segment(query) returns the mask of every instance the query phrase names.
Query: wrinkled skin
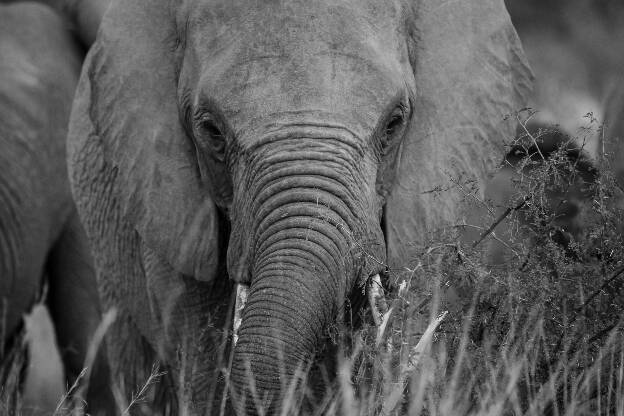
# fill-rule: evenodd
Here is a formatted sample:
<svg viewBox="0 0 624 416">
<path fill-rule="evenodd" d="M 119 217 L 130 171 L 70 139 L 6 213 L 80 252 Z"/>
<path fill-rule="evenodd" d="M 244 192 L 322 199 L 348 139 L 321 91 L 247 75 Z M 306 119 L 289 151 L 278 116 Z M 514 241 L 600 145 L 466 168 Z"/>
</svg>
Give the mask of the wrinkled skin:
<svg viewBox="0 0 624 416">
<path fill-rule="evenodd" d="M 71 196 L 67 175 L 65 142 L 71 104 L 79 72 L 81 57 L 62 20 L 49 7 L 33 4 L 0 5 L 0 146 L 0 256 L 0 295 L 3 311 L 3 351 L 10 346 L 20 348 L 19 339 L 23 326 L 22 318 L 42 296 L 46 284 L 48 305 L 55 326 L 58 343 L 70 386 L 82 370 L 89 342 L 100 320 L 100 311 L 94 271 L 84 231 L 80 224 Z M 108 370 L 100 358 L 92 370 L 91 393 L 88 397 L 90 413 L 108 412 L 111 397 L 108 393 Z M 2 363 L 3 368 L 9 367 L 8 352 Z"/>
<path fill-rule="evenodd" d="M 413 262 L 411 243 L 425 240 L 427 232 L 454 221 L 461 213 L 457 188 L 439 194 L 430 190 L 449 187 L 449 176 L 474 178 L 480 184 L 499 159 L 503 141 L 513 135 L 513 121 L 503 117 L 523 106 L 531 76 L 502 2 L 497 0 L 437 5 L 407 1 L 277 1 L 273 2 L 213 1 L 141 1 L 112 3 L 85 64 L 70 122 L 69 149 L 71 188 L 94 251 L 100 293 L 106 306 L 118 306 L 122 316 L 108 335 L 107 346 L 116 384 L 127 394 L 144 381 L 154 360 L 167 363 L 169 388 L 163 406 L 193 415 L 219 409 L 230 345 L 228 332 L 234 282 L 249 285 L 249 294 L 232 359 L 229 391 L 236 412 L 254 414 L 260 405 L 270 412 L 278 410 L 285 388 L 297 379 L 298 369 L 309 367 L 327 344 L 329 328 L 343 323 L 344 302 L 374 274 Z"/>
</svg>

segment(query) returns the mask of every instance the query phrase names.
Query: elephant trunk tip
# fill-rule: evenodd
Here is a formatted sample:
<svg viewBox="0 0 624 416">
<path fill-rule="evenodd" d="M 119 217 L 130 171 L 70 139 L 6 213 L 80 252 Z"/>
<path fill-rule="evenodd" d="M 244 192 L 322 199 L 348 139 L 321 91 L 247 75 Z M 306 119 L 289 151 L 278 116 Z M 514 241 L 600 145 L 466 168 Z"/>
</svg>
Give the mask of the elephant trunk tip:
<svg viewBox="0 0 624 416">
<path fill-rule="evenodd" d="M 267 389 L 266 385 L 253 374 L 249 362 L 245 366 L 245 375 L 243 383 L 233 383 L 237 386 L 239 386 L 238 391 L 231 387 L 231 393 L 233 406 L 237 414 L 241 416 L 285 414 L 298 413 L 297 409 L 300 409 L 303 398 L 302 387 L 307 377 L 307 372 L 303 370 L 298 370 L 294 376 L 290 377 L 284 374 L 276 381 L 280 386 Z M 241 378 L 234 376 L 235 380 Z"/>
</svg>

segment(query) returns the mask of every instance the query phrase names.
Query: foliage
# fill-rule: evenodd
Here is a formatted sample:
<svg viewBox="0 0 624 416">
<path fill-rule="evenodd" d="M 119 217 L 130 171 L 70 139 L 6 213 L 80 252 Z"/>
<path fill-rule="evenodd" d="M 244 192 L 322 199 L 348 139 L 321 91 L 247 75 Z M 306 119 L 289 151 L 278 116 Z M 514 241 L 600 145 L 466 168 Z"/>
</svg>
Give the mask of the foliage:
<svg viewBox="0 0 624 416">
<path fill-rule="evenodd" d="M 355 377 L 360 400 L 354 414 L 508 414 L 547 415 L 582 414 L 624 414 L 623 322 L 624 314 L 624 258 L 622 190 L 611 173 L 610 156 L 605 153 L 594 168 L 576 142 L 552 129 L 531 129 L 531 112 L 519 118 L 522 130 L 510 146 L 508 157 L 501 169 L 509 174 L 514 191 L 503 204 L 479 199 L 476 193 L 467 190 L 465 200 L 482 223 L 467 222 L 434 234 L 422 248 L 414 270 L 390 273 L 395 283 L 406 281 L 410 288 L 399 300 L 386 346 L 379 353 L 370 339 L 363 354 L 369 367 L 367 377 Z M 430 354 L 415 358 L 409 351 L 432 318 L 438 316 L 441 310 L 449 312 L 438 330 Z M 404 371 L 414 359 L 420 360 L 398 406 L 390 407 L 392 392 L 403 391 Z M 465 236 L 468 229 L 481 231 L 472 241 Z M 591 117 L 589 129 L 597 130 L 596 121 Z M 466 182 L 462 189 L 471 189 Z"/>
</svg>

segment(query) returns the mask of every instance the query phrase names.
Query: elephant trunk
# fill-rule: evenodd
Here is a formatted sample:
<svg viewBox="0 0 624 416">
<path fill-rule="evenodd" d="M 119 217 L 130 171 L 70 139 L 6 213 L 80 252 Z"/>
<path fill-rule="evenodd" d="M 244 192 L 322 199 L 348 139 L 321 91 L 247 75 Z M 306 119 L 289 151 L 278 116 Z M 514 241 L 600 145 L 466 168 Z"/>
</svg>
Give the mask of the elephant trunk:
<svg viewBox="0 0 624 416">
<path fill-rule="evenodd" d="M 233 359 L 232 378 L 234 389 L 239 395 L 237 401 L 240 406 L 245 402 L 246 414 L 256 414 L 258 406 L 270 412 L 280 406 L 284 398 L 283 394 L 296 384 L 304 381 L 306 372 L 327 333 L 327 328 L 335 319 L 340 297 L 344 296 L 344 285 L 338 277 L 347 275 L 344 261 L 337 262 L 346 252 L 346 239 L 337 244 L 325 235 L 334 227 L 326 224 L 330 229 L 325 233 L 308 228 L 289 227 L 275 233 L 260 244 L 265 249 L 256 262 L 246 304 L 243 312 Z"/>
<path fill-rule="evenodd" d="M 362 229 L 365 222 L 362 218 L 365 211 L 352 175 L 341 173 L 345 157 L 339 157 L 328 151 L 326 147 L 310 145 L 307 149 L 301 141 L 285 158 L 282 153 L 261 157 L 264 169 L 245 176 L 255 178 L 246 190 L 253 199 L 251 205 L 246 206 L 250 223 L 235 222 L 233 226 L 248 230 L 237 235 L 245 235 L 248 247 L 253 247 L 248 298 L 243 312 L 234 353 L 231 376 L 235 405 L 240 413 L 257 414 L 261 408 L 269 414 L 281 407 L 288 391 L 299 392 L 298 384 L 304 382 L 306 373 L 328 334 L 328 327 L 335 322 L 348 290 L 362 270 L 353 242 L 356 229 Z"/>
<path fill-rule="evenodd" d="M 300 267 L 294 265 L 289 271 L 289 285 L 285 286 L 283 282 L 285 275 L 266 270 L 251 287 L 247 304 L 243 313 L 243 318 L 234 355 L 231 378 L 236 394 L 236 405 L 244 408 L 246 414 L 260 414 L 259 407 L 270 414 L 283 403 L 284 393 L 293 387 L 296 392 L 299 383 L 305 381 L 305 375 L 319 345 L 335 308 L 335 301 L 328 288 L 319 294 L 319 288 L 313 286 L 322 284 L 316 276 L 312 276 Z"/>
</svg>

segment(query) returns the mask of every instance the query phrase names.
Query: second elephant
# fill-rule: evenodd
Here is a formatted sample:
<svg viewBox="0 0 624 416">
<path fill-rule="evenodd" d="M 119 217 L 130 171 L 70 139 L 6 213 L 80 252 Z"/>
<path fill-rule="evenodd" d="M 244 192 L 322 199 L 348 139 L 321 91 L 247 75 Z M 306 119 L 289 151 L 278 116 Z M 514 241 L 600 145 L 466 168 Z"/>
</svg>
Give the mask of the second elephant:
<svg viewBox="0 0 624 416">
<path fill-rule="evenodd" d="M 32 3 L 0 5 L 0 296 L 2 311 L 1 362 L 3 371 L 14 368 L 22 347 L 23 318 L 48 287 L 46 300 L 55 326 L 56 334 L 69 386 L 82 371 L 90 341 L 100 320 L 100 306 L 88 244 L 71 196 L 66 167 L 66 145 L 67 123 L 82 58 L 62 19 L 49 7 Z M 91 372 L 93 376 L 88 400 L 90 413 L 95 415 L 109 412 L 113 404 L 109 389 L 108 370 L 103 360 L 98 360 Z M 20 381 L 3 379 L 2 395 L 15 394 L 11 390 Z"/>
</svg>

